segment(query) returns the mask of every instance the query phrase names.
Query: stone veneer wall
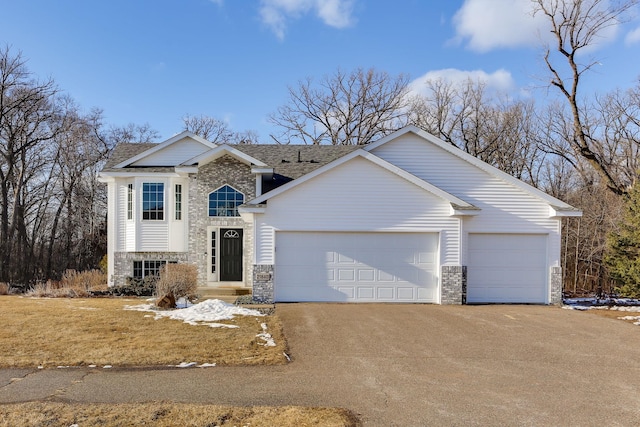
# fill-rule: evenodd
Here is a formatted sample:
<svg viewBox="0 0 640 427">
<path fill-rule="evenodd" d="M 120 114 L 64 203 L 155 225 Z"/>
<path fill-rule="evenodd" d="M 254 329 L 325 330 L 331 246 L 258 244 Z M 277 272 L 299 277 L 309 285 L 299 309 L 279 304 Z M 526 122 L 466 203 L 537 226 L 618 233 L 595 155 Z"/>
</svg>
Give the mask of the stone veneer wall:
<svg viewBox="0 0 640 427">
<path fill-rule="evenodd" d="M 551 267 L 550 276 L 550 283 L 551 289 L 550 300 L 550 304 L 562 304 L 562 284 L 563 286 L 562 267 Z"/>
<path fill-rule="evenodd" d="M 274 265 L 253 265 L 253 301 L 261 303 L 274 303 L 274 283 L 273 279 Z"/>
<path fill-rule="evenodd" d="M 239 228 L 244 229 L 243 238 L 244 264 L 243 281 L 245 286 L 250 286 L 253 272 L 253 238 L 253 224 L 246 223 L 239 217 L 208 217 L 208 195 L 222 186 L 226 184 L 243 193 L 245 197 L 245 202 L 255 198 L 256 179 L 249 166 L 230 156 L 226 155 L 199 168 L 197 174 L 189 175 L 189 240 L 188 244 L 190 261 L 198 266 L 198 281 L 200 286 L 209 286 L 207 274 L 208 264 L 207 253 L 209 242 L 207 230 L 208 226 Z"/>
<path fill-rule="evenodd" d="M 441 266 L 441 304 L 466 304 L 467 282 L 467 266 Z"/>
<path fill-rule="evenodd" d="M 114 269 L 113 282 L 114 286 L 124 286 L 126 283 L 126 277 L 133 276 L 133 261 L 156 260 L 163 260 L 169 262 L 178 262 L 185 263 L 189 261 L 187 253 L 177 252 L 114 252 Z"/>
</svg>

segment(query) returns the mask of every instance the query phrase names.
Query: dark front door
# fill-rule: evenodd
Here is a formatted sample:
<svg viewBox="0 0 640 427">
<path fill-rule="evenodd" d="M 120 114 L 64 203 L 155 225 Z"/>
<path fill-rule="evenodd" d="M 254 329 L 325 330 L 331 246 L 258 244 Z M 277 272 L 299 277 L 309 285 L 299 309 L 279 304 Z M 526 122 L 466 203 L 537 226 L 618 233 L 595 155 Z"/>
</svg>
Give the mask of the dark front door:
<svg viewBox="0 0 640 427">
<path fill-rule="evenodd" d="M 243 229 L 221 229 L 220 232 L 220 281 L 243 281 L 242 269 L 243 265 Z"/>
</svg>

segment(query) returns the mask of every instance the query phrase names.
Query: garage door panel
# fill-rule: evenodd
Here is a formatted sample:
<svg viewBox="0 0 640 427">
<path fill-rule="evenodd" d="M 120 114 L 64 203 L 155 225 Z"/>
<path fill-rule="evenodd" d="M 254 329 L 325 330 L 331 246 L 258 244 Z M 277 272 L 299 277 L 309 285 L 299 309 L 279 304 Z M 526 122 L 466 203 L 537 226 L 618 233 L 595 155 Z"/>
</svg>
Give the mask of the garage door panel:
<svg viewBox="0 0 640 427">
<path fill-rule="evenodd" d="M 275 297 L 277 301 L 346 301 L 363 302 L 386 301 L 417 302 L 437 302 L 437 259 L 438 235 L 433 233 L 389 233 L 277 232 L 276 239 Z"/>
<path fill-rule="evenodd" d="M 547 235 L 497 234 L 470 234 L 468 242 L 469 252 L 467 287 L 467 301 L 471 303 L 505 302 L 518 303 L 545 303 L 547 291 L 547 260 L 546 255 Z"/>
</svg>

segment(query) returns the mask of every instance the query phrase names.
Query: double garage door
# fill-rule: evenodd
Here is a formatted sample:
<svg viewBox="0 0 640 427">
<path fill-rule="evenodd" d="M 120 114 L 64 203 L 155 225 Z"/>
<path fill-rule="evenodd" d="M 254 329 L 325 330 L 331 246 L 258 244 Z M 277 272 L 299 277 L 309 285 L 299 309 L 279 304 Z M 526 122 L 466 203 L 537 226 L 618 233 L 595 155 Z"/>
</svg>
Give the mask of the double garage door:
<svg viewBox="0 0 640 427">
<path fill-rule="evenodd" d="M 438 233 L 384 233 L 308 232 L 276 232 L 275 301 L 393 302 L 438 302 L 438 282 L 437 278 L 438 264 Z"/>
<path fill-rule="evenodd" d="M 472 303 L 547 303 L 547 235 L 509 234 L 469 234 L 468 249 L 467 302 Z"/>
</svg>

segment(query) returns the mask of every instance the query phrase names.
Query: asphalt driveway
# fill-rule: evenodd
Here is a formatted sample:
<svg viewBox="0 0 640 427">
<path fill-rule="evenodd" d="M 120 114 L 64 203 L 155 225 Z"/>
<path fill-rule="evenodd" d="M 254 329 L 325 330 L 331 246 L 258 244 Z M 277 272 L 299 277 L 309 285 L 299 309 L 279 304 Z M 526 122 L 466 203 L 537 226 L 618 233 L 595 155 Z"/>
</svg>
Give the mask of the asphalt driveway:
<svg viewBox="0 0 640 427">
<path fill-rule="evenodd" d="M 97 402 L 116 402 L 168 400 L 241 405 L 294 405 L 347 407 L 359 414 L 365 425 L 380 426 L 405 425 L 636 425 L 640 416 L 640 327 L 615 320 L 553 307 L 531 306 L 463 306 L 348 304 L 281 304 L 276 311 L 283 320 L 293 362 L 287 366 L 195 369 L 123 370 L 0 370 L 0 403 L 42 399 Z"/>
</svg>

